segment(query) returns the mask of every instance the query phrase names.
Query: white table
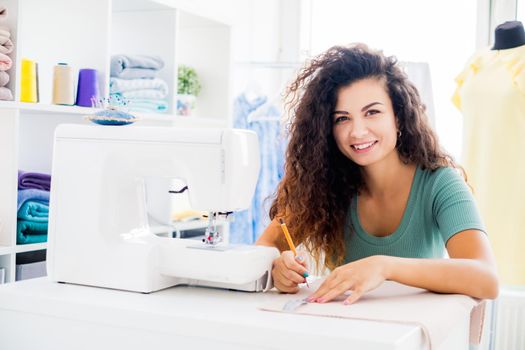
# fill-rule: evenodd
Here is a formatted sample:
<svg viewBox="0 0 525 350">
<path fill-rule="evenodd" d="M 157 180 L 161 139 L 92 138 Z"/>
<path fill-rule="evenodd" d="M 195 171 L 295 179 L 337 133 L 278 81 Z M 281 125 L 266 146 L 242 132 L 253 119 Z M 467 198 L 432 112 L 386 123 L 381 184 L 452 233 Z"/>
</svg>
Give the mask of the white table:
<svg viewBox="0 0 525 350">
<path fill-rule="evenodd" d="M 365 349 L 373 350 L 400 349 L 406 350 L 424 348 L 424 337 L 420 326 L 402 324 L 276 313 L 257 310 L 258 306 L 279 297 L 277 293 L 248 293 L 193 287 L 176 287 L 150 294 L 144 294 L 65 284 L 54 283 L 45 278 L 0 285 L 0 349 L 16 350 L 107 349 L 115 350 L 154 349 Z M 468 324 L 451 334 L 440 349 L 467 349 Z"/>
</svg>

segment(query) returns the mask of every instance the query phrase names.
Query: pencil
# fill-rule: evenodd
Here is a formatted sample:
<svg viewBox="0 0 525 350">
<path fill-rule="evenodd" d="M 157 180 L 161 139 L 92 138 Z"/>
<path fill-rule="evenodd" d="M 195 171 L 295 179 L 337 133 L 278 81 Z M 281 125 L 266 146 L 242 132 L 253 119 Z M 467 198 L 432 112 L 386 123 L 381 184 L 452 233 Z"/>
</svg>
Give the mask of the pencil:
<svg viewBox="0 0 525 350">
<path fill-rule="evenodd" d="M 288 244 L 290 248 L 294 254 L 294 256 L 297 256 L 297 252 L 294 244 L 291 237 L 286 225 L 283 219 L 281 218 L 279 219 L 280 225 L 284 233 Z"/>
<path fill-rule="evenodd" d="M 279 217 L 279 222 L 286 239 L 291 251 L 294 253 L 294 256 L 297 256 L 297 252 L 295 246 L 293 242 L 290 234 L 284 221 L 284 219 L 280 218 Z M 305 282 L 308 288 L 310 287 L 306 278 L 308 275 L 308 273 L 306 273 L 302 276 L 305 278 Z"/>
</svg>

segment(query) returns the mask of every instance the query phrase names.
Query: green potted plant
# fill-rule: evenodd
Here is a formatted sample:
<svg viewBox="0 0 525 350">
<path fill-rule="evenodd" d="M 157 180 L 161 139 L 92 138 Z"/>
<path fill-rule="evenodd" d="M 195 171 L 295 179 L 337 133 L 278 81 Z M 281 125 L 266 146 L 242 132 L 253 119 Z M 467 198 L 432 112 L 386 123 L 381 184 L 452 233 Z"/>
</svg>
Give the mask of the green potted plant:
<svg viewBox="0 0 525 350">
<path fill-rule="evenodd" d="M 198 76 L 194 68 L 184 65 L 178 65 L 178 77 L 177 100 L 177 114 L 186 116 L 191 115 L 191 111 L 195 106 L 195 101 L 201 89 L 201 87 Z"/>
</svg>

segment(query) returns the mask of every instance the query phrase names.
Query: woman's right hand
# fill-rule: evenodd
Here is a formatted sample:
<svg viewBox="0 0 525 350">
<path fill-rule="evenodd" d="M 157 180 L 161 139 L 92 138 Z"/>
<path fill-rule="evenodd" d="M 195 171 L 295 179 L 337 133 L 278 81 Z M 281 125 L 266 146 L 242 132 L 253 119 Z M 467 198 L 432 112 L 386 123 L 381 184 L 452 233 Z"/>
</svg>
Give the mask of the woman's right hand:
<svg viewBox="0 0 525 350">
<path fill-rule="evenodd" d="M 296 293 L 299 291 L 298 284 L 307 282 L 305 277 L 308 276 L 306 260 L 300 256 L 294 256 L 293 252 L 289 250 L 282 252 L 281 256 L 273 261 L 272 276 L 274 286 L 280 291 L 286 293 Z"/>
</svg>

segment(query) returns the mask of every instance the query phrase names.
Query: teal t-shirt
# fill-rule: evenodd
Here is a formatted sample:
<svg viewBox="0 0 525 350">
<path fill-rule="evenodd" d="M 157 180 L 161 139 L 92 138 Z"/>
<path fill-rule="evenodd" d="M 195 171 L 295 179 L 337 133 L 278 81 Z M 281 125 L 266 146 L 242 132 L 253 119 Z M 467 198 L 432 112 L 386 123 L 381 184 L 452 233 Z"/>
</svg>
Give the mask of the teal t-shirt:
<svg viewBox="0 0 525 350">
<path fill-rule="evenodd" d="M 346 219 L 345 228 L 345 240 L 346 248 L 345 263 L 374 255 L 384 255 L 415 258 L 440 258 L 444 256 L 446 242 L 455 234 L 468 229 L 474 229 L 486 232 L 470 189 L 461 176 L 455 169 L 447 167 L 441 168 L 434 171 L 426 170 L 417 167 L 411 188 L 406 208 L 399 226 L 392 234 L 384 237 L 376 237 L 366 232 L 361 225 L 357 213 L 358 196 L 354 196 L 351 202 Z"/>
</svg>

